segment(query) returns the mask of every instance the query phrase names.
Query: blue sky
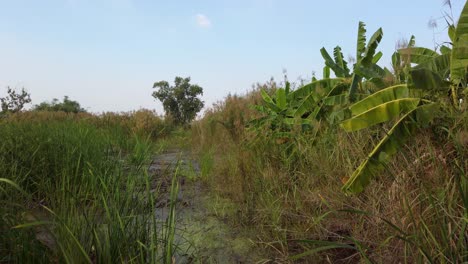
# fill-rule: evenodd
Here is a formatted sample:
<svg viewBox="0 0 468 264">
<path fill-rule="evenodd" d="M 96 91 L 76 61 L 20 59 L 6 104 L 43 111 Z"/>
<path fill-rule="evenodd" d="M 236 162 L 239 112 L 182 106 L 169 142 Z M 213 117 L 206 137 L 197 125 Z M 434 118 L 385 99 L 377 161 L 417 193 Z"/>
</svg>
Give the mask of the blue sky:
<svg viewBox="0 0 468 264">
<path fill-rule="evenodd" d="M 289 79 L 305 78 L 309 79 L 314 71 L 320 76 L 324 64 L 319 51 L 323 46 L 330 50 L 338 44 L 343 48 L 345 56 L 354 54 L 358 21 L 365 21 L 369 36 L 379 27 L 383 27 L 384 37 L 379 49 L 385 53 L 381 65 L 387 67 L 397 40 L 415 35 L 418 46 L 434 47 L 434 40 L 438 43 L 446 40 L 445 23 L 441 17 L 447 9 L 442 0 L 395 0 L 387 1 L 367 0 L 291 1 L 269 0 L 204 1 L 112 0 L 0 0 L 0 96 L 4 96 L 7 85 L 19 88 L 24 87 L 31 93 L 34 104 L 68 95 L 90 111 L 127 111 L 143 107 L 157 110 L 162 114 L 162 106 L 151 97 L 152 85 L 155 81 L 166 80 L 172 82 L 175 76 L 191 76 L 193 82 L 204 87 L 203 99 L 208 106 L 230 93 L 243 93 L 251 88 L 252 83 L 265 81 L 272 77 L 281 79 L 283 69 L 287 70 Z M 455 18 L 459 15 L 464 0 L 452 0 Z M 428 28 L 429 19 L 436 19 L 439 27 L 434 30 Z"/>
</svg>

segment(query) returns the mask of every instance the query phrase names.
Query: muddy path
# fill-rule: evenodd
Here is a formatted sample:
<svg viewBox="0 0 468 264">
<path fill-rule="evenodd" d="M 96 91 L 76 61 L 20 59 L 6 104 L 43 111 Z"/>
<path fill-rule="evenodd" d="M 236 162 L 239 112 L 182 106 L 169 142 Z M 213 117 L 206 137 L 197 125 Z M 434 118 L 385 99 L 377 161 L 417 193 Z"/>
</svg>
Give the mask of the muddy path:
<svg viewBox="0 0 468 264">
<path fill-rule="evenodd" d="M 176 206 L 176 228 L 175 243 L 177 248 L 175 258 L 176 263 L 260 263 L 264 262 L 256 249 L 253 240 L 252 232 L 239 228 L 235 228 L 228 224 L 228 219 L 235 209 L 229 202 L 222 200 L 209 191 L 207 187 L 199 177 L 200 171 L 199 165 L 188 152 L 174 149 L 153 157 L 149 170 L 150 175 L 160 183 L 160 196 L 156 205 L 157 219 L 166 219 L 169 213 L 169 194 L 171 179 L 177 168 L 178 173 L 179 189 Z"/>
</svg>

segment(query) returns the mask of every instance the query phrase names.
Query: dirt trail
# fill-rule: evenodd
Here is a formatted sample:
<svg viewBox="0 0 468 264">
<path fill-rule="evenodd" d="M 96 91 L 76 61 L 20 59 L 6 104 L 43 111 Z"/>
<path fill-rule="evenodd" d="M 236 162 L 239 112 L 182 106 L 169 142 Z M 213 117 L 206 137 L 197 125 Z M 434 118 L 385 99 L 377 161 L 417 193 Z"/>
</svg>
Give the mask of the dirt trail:
<svg viewBox="0 0 468 264">
<path fill-rule="evenodd" d="M 172 150 L 154 157 L 148 172 L 157 179 L 166 179 L 161 182 L 161 196 L 157 205 L 157 217 L 164 220 L 169 213 L 168 193 L 171 177 L 179 164 L 178 172 L 180 187 L 176 207 L 176 243 L 178 247 L 176 255 L 176 263 L 254 263 L 262 259 L 257 254 L 248 231 L 235 229 L 227 224 L 227 218 L 231 214 L 234 207 L 211 194 L 199 178 L 200 169 L 198 163 L 190 157 L 189 153 L 179 150 Z"/>
</svg>

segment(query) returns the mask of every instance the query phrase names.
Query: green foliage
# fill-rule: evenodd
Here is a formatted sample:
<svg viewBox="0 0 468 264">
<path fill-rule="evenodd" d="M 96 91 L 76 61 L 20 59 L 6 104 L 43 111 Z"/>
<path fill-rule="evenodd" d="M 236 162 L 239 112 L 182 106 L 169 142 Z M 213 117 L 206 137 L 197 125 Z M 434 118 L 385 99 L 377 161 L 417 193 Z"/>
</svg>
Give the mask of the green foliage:
<svg viewBox="0 0 468 264">
<path fill-rule="evenodd" d="M 62 102 L 55 98 L 50 102 L 43 102 L 38 105 L 34 106 L 33 110 L 38 111 L 51 111 L 60 112 L 58 111 L 69 113 L 75 113 L 86 112 L 86 110 L 80 106 L 79 102 L 69 99 L 69 97 L 65 95 Z"/>
<path fill-rule="evenodd" d="M 391 156 L 395 154 L 417 127 L 427 125 L 431 119 L 435 117 L 435 104 L 418 98 L 410 98 L 407 86 L 394 86 L 376 93 L 351 106 L 352 117 L 340 125 L 347 131 L 354 131 L 369 127 L 376 124 L 396 119 L 398 120 L 356 170 L 343 187 L 344 192 L 357 193 L 362 191 L 370 181 L 371 177 L 375 176 L 385 165 Z M 453 105 L 458 106 L 457 88 L 466 89 L 466 71 L 468 67 L 468 61 L 463 54 L 464 48 L 457 47 L 457 45 L 465 45 L 468 41 L 465 37 L 468 33 L 465 27 L 468 20 L 468 2 L 462 13 L 458 26 L 455 31 L 453 47 L 450 58 L 447 49 L 441 54 L 426 48 L 414 47 L 414 40 L 411 41 L 410 47 L 398 51 L 399 55 L 398 59 L 403 59 L 407 65 L 411 63 L 418 64 L 410 69 L 412 87 L 434 93 L 441 90 L 445 92 L 452 82 L 452 91 Z M 459 39 L 465 40 L 458 44 Z M 450 76 L 448 73 L 450 67 Z"/>
<path fill-rule="evenodd" d="M 468 9 L 468 5 L 466 2 L 457 25 L 448 24 L 448 32 L 449 36 L 452 41 L 452 48 L 445 46 L 441 46 L 440 50 L 441 54 L 428 48 L 418 47 L 414 47 L 414 38 L 412 38 L 411 44 L 406 48 L 400 49 L 392 58 L 394 64 L 400 64 L 402 60 L 406 70 L 403 74 L 407 76 L 399 79 L 407 79 L 411 85 L 418 89 L 445 92 L 449 90 L 452 98 L 452 103 L 455 107 L 460 108 L 459 98 L 466 91 L 468 76 L 468 47 L 466 43 L 468 43 Z M 412 67 L 411 64 L 417 64 Z"/>
<path fill-rule="evenodd" d="M 409 69 L 411 68 L 411 64 L 408 60 L 407 58 L 403 60 L 402 56 L 399 51 L 395 51 L 392 55 L 391 59 L 392 61 L 392 65 L 393 73 L 389 71 L 396 83 L 404 83 L 407 81 L 409 74 Z M 404 49 L 407 48 L 413 48 L 415 45 L 415 37 L 412 35 L 408 43 L 400 48 Z"/>
<path fill-rule="evenodd" d="M 356 60 L 358 61 L 362 59 L 362 54 L 365 52 L 366 48 L 366 32 L 365 23 L 361 21 L 359 21 L 357 37 L 356 56 Z"/>
<path fill-rule="evenodd" d="M 418 69 L 411 69 L 411 80 L 413 88 L 420 89 L 426 91 L 432 92 L 436 91 L 437 92 L 445 92 L 449 88 L 450 84 L 447 80 L 443 79 L 440 75 L 435 72 L 425 68 L 420 68 Z M 431 93 L 434 94 L 436 93 Z"/>
<path fill-rule="evenodd" d="M 380 123 L 396 120 L 396 122 L 375 147 L 368 156 L 355 171 L 348 181 L 343 185 L 343 190 L 348 193 L 360 193 L 369 183 L 371 178 L 381 171 L 393 156 L 418 127 L 427 125 L 434 116 L 436 108 L 436 104 L 424 101 L 419 98 L 413 98 L 409 97 L 410 93 L 407 85 L 399 85 L 384 89 L 358 102 L 350 107 L 353 116 L 341 123 L 341 127 L 349 132 L 364 129 Z"/>
<path fill-rule="evenodd" d="M 389 87 L 379 91 L 384 84 L 383 77 L 393 74 L 375 64 L 381 59 L 382 53 L 376 51 L 383 35 L 382 29 L 378 29 L 365 45 L 365 24 L 360 21 L 358 31 L 357 60 L 351 73 L 343 59 L 340 46 L 334 49 L 334 59 L 323 47 L 320 51 L 325 61 L 324 76 L 329 77 L 331 69 L 335 74 L 336 79 L 329 79 L 315 80 L 287 94 L 283 88 L 277 90 L 276 97 L 270 97 L 266 92 L 262 91 L 265 107 L 257 106 L 257 109 L 265 115 L 253 121 L 257 124 L 270 124 L 271 131 L 279 131 L 281 136 L 289 135 L 295 125 L 300 124 L 304 127 L 311 127 L 314 121 L 325 121 L 330 125 L 345 119 L 341 124 L 342 128 L 349 132 L 363 129 L 378 124 L 391 121 L 395 122 L 393 126 L 380 141 L 368 157 L 358 168 L 343 188 L 346 192 L 355 193 L 362 191 L 369 181 L 399 148 L 417 127 L 426 125 L 434 114 L 430 115 L 429 109 L 434 110 L 435 104 L 422 98 L 438 99 L 447 90 L 451 83 L 458 83 L 454 78 L 458 75 L 449 74 L 451 66 L 449 51 L 453 55 L 455 49 L 443 48 L 443 55 L 427 48 L 417 47 L 413 36 L 406 47 L 393 54 L 392 61 L 395 71 L 395 79 L 406 84 Z M 364 89 L 365 85 L 377 87 L 377 91 Z M 358 99 L 362 99 L 347 108 L 348 104 Z M 460 30 L 454 32 L 464 32 Z"/>
<path fill-rule="evenodd" d="M 344 119 L 347 115 L 345 108 L 348 103 L 364 97 L 364 89 L 358 89 L 362 84 L 362 79 L 365 78 L 373 83 L 381 84 L 386 72 L 376 64 L 382 56 L 381 52 L 376 53 L 377 47 L 382 38 L 383 34 L 381 29 L 377 30 L 366 45 L 365 24 L 360 21 L 358 33 L 357 61 L 354 65 L 354 71 L 350 72 L 342 53 L 341 46 L 334 47 L 333 59 L 324 47 L 320 51 L 325 61 L 324 74 L 324 79 L 320 80 L 315 79 L 293 91 L 289 91 L 289 83 L 286 83 L 287 88 L 280 88 L 276 90 L 276 96 L 272 97 L 265 91 L 261 92 L 265 106 L 256 106 L 256 109 L 264 115 L 250 123 L 257 128 L 268 126 L 280 137 L 291 137 L 290 132 L 296 127 L 301 127 L 300 131 L 310 131 L 315 121 L 328 123 L 332 125 Z M 335 73 L 336 78 L 330 78 L 330 69 Z"/>
<path fill-rule="evenodd" d="M 462 88 L 466 90 L 468 79 L 468 2 L 465 4 L 461 14 L 460 15 L 454 34 L 452 34 L 453 39 L 452 40 L 453 44 L 451 56 L 450 74 L 451 74 L 452 89 L 451 90 L 453 99 L 455 105 L 458 105 L 458 89 Z"/>
<path fill-rule="evenodd" d="M 158 88 L 158 91 L 153 92 L 152 96 L 162 102 L 166 114 L 172 118 L 177 125 L 186 125 L 192 121 L 201 110 L 205 104 L 197 97 L 203 94 L 203 88 L 195 84 L 190 84 L 190 77 L 184 78 L 176 77 L 174 82 L 176 86 L 170 86 L 167 81 L 162 81 L 154 83 L 153 88 Z"/>
<path fill-rule="evenodd" d="M 0 99 L 1 110 L 0 114 L 11 113 L 15 113 L 21 111 L 24 107 L 27 104 L 31 102 L 30 95 L 30 94 L 26 92 L 23 87 L 20 93 L 17 93 L 16 91 L 9 87 L 7 87 L 7 96 Z"/>
<path fill-rule="evenodd" d="M 318 120 L 325 119 L 335 111 L 338 111 L 345 102 L 345 92 L 348 86 L 345 79 L 338 78 L 334 79 L 325 79 L 316 81 L 302 87 L 295 91 L 293 95 L 298 102 L 293 115 L 298 118 L 300 117 L 305 118 L 308 120 Z"/>
<path fill-rule="evenodd" d="M 379 44 L 383 37 L 383 33 L 382 28 L 379 28 L 371 37 L 366 47 L 365 51 L 361 60 L 360 59 L 361 64 L 365 65 L 366 66 L 371 65 L 373 62 L 375 54 L 376 56 L 376 51 Z M 377 55 L 380 56 L 382 55 Z"/>
<path fill-rule="evenodd" d="M 434 94 L 438 92 L 443 92 L 447 91 L 450 85 L 449 79 L 450 59 L 450 54 L 447 54 L 448 50 L 445 50 L 445 54 L 440 54 L 430 49 L 421 47 L 414 47 L 414 37 L 413 39 L 413 46 L 400 49 L 398 51 L 394 56 L 402 60 L 405 70 L 403 74 L 405 77 L 399 77 L 403 80 L 406 80 L 414 88 L 419 89 Z M 412 64 L 416 66 L 411 67 Z"/>
<path fill-rule="evenodd" d="M 365 78 L 370 81 L 383 78 L 385 74 L 384 70 L 377 65 L 374 61 L 378 61 L 378 58 L 381 57 L 380 53 L 376 54 L 376 50 L 383 36 L 383 32 L 380 27 L 372 36 L 367 45 L 364 45 L 365 37 L 363 37 L 365 33 L 365 23 L 360 22 L 359 26 L 358 35 L 358 45 L 356 62 L 354 65 L 354 72 L 352 76 L 352 81 L 348 92 L 349 102 L 353 102 L 356 101 L 359 88 L 362 84 L 362 79 Z M 376 59 L 373 57 L 376 56 Z"/>
<path fill-rule="evenodd" d="M 76 175 L 73 179 L 74 184 L 80 185 L 89 177 L 86 172 L 90 168 L 102 168 L 102 172 L 109 169 L 109 153 L 116 142 L 109 142 L 108 138 L 100 134 L 100 131 L 87 124 L 76 124 L 69 122 L 52 122 L 37 124 L 32 124 L 13 122 L 7 125 L 2 125 L 0 131 L 2 138 L 0 164 L 2 175 L 28 175 L 23 179 L 16 178 L 15 181 L 27 191 L 40 197 L 44 197 L 47 193 L 41 193 L 41 189 L 37 185 L 44 176 L 60 185 L 61 183 L 62 175 Z M 74 146 L 79 146 L 81 151 L 73 151 Z"/>
<path fill-rule="evenodd" d="M 347 64 L 343 57 L 343 55 L 341 51 L 341 47 L 337 46 L 334 50 L 334 61 L 328 53 L 324 47 L 320 51 L 325 61 L 326 66 L 333 70 L 335 74 L 336 77 L 349 77 L 350 75 L 349 69 L 347 68 Z M 326 78 L 325 75 L 324 78 Z"/>
<path fill-rule="evenodd" d="M 324 47 L 320 51 L 327 67 L 334 71 L 336 77 L 345 78 L 352 78 L 347 93 L 348 102 L 354 102 L 359 96 L 359 92 L 362 92 L 362 79 L 364 78 L 381 86 L 382 79 L 386 74 L 385 72 L 377 63 L 381 58 L 383 54 L 381 52 L 377 52 L 377 48 L 383 36 L 383 32 L 380 27 L 371 37 L 366 46 L 366 37 L 365 35 L 366 31 L 364 22 L 359 22 L 357 38 L 356 63 L 353 66 L 353 73 L 348 69 L 346 61 L 343 58 L 341 47 L 338 46 L 334 48 L 334 58 L 333 60 Z"/>
<path fill-rule="evenodd" d="M 290 132 L 290 140 L 280 144 L 274 144 L 282 141 L 272 137 L 272 131 L 260 130 L 255 136 L 248 130 L 241 134 L 239 141 L 229 140 L 229 131 L 225 129 L 212 129 L 210 120 L 214 118 L 226 118 L 231 109 L 227 101 L 208 111 L 209 115 L 194 124 L 192 132 L 194 147 L 199 150 L 202 161 L 208 156 L 214 158 L 214 164 L 205 180 L 220 197 L 227 197 L 237 205 L 236 215 L 225 220 L 235 224 L 250 227 L 261 242 L 256 246 L 260 248 L 265 244 L 278 245 L 267 255 L 282 263 L 293 260 L 306 263 L 320 263 L 359 262 L 384 263 L 392 262 L 411 263 L 439 262 L 458 263 L 466 256 L 465 242 L 466 225 L 464 215 L 466 211 L 463 200 L 466 195 L 466 184 L 466 116 L 445 113 L 441 121 L 438 109 L 442 104 L 433 104 L 416 96 L 408 85 L 397 85 L 367 96 L 369 101 L 351 105 L 349 112 L 358 115 L 372 108 L 401 98 L 420 102 L 414 110 L 409 106 L 391 119 L 355 133 L 348 133 L 332 126 L 319 128 L 318 133 L 304 133 Z M 367 179 L 357 178 L 346 192 L 341 191 L 342 182 L 346 181 L 345 175 L 355 170 L 370 155 L 361 173 L 372 176 Z M 243 108 L 236 108 L 237 112 L 249 113 L 248 103 L 252 103 L 251 98 L 258 98 L 262 107 L 267 108 L 259 90 L 250 94 L 236 97 L 236 101 L 244 99 Z M 418 130 L 433 116 L 437 117 L 430 129 Z M 276 89 L 265 89 L 272 102 L 276 104 Z M 461 146 L 454 150 L 454 143 L 446 134 L 453 134 Z M 366 191 L 359 195 L 344 195 L 362 187 Z M 390 135 L 378 149 L 373 145 L 388 134 Z M 319 118 L 313 125 L 319 127 L 323 120 Z M 437 132 L 443 123 L 444 133 Z M 295 103 L 293 99 L 289 103 L 292 108 Z M 360 210 L 366 214 L 353 213 Z"/>
<path fill-rule="evenodd" d="M 430 49 L 421 47 L 410 47 L 408 48 L 404 48 L 399 50 L 399 52 L 403 60 L 407 61 L 411 63 L 420 64 L 433 59 L 439 55 L 438 53 Z"/>
<path fill-rule="evenodd" d="M 420 102 L 420 98 L 404 98 L 386 102 L 369 109 L 364 112 L 342 122 L 341 125 L 346 131 L 356 131 L 377 124 L 391 120 L 395 117 L 403 113 L 406 113 L 417 107 Z"/>
<path fill-rule="evenodd" d="M 68 114 L 64 113 L 28 112 L 8 116 L 0 121 L 0 225 L 0 262 L 15 263 L 40 263 L 52 261 L 62 263 L 113 263 L 125 261 L 131 263 L 159 263 L 174 253 L 173 238 L 170 242 L 168 237 L 160 237 L 162 230 L 173 234 L 175 225 L 173 221 L 166 225 L 163 219 L 158 219 L 156 213 L 156 201 L 159 195 L 159 187 L 155 186 L 148 172 L 149 159 L 155 144 L 147 138 L 128 135 L 116 125 L 111 125 L 99 122 L 89 114 Z M 174 204 L 178 189 L 171 188 L 170 201 Z M 171 220 L 176 217 L 171 206 Z M 166 247 L 173 250 L 165 252 Z M 46 114 L 49 118 L 40 118 Z"/>
<path fill-rule="evenodd" d="M 448 104 L 448 88 L 452 85 L 450 68 L 453 45 L 442 46 L 439 51 L 415 46 L 414 36 L 392 56 L 393 71 L 380 68 L 377 64 L 383 55 L 376 49 L 382 37 L 382 30 L 377 30 L 366 45 L 365 24 L 360 22 L 358 32 L 356 63 L 351 72 L 343 60 L 340 46 L 335 48 L 333 54 L 320 50 L 325 62 L 322 81 L 313 78 L 311 82 L 294 89 L 278 88 L 266 89 L 256 94 L 261 101 L 253 107 L 262 115 L 252 121 L 255 134 L 244 133 L 239 141 L 226 142 L 223 130 L 207 133 L 206 120 L 201 120 L 196 132 L 200 135 L 193 141 L 214 152 L 216 163 L 208 180 L 222 196 L 231 198 L 239 204 L 239 217 L 232 220 L 241 225 L 249 225 L 263 233 L 259 236 L 262 243 L 274 248 L 275 260 L 283 261 L 298 260 L 308 263 L 368 262 L 373 263 L 458 263 L 466 260 L 467 170 L 467 112 L 455 104 Z M 456 39 L 456 27 L 449 27 L 452 42 Z M 214 111 L 218 117 L 229 111 L 222 107 Z M 335 129 L 338 121 L 343 129 Z M 249 112 L 245 107 L 238 112 Z M 364 192 L 360 195 L 346 195 Z M 305 253 L 298 254 L 298 248 Z M 332 70 L 336 78 L 330 76 Z M 272 134 L 276 144 L 272 144 Z"/>
<path fill-rule="evenodd" d="M 272 131 L 274 137 L 278 137 L 280 138 L 285 137 L 289 138 L 293 127 L 294 120 L 290 111 L 291 107 L 290 103 L 291 101 L 290 84 L 286 83 L 286 88 L 277 88 L 275 95 L 273 98 L 263 89 L 261 91 L 261 96 L 263 100 L 263 106 L 255 106 L 256 111 L 264 115 L 251 121 L 249 126 L 261 131 L 263 127 L 267 127 L 268 131 Z"/>
</svg>

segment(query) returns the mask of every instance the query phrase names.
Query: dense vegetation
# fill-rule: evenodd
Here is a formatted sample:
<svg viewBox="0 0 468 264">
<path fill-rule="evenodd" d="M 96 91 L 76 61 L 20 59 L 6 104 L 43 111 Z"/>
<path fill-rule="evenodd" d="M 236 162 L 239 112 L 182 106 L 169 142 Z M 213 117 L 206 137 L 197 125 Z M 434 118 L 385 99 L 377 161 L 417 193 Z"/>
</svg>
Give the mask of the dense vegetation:
<svg viewBox="0 0 468 264">
<path fill-rule="evenodd" d="M 163 137 L 173 129 L 150 111 L 141 111 L 124 114 L 105 114 L 97 116 L 85 113 L 45 112 L 32 111 L 8 116 L 0 119 L 0 174 L 8 177 L 1 178 L 0 207 L 0 262 L 12 263 L 47 262 L 60 262 L 77 263 L 96 262 L 100 263 L 162 261 L 163 251 L 172 256 L 173 251 L 166 242 L 171 240 L 166 235 L 173 226 L 169 226 L 155 216 L 155 202 L 159 194 L 147 170 L 150 155 L 161 150 Z M 159 138 L 157 145 L 152 142 Z"/>
<path fill-rule="evenodd" d="M 69 263 L 175 263 L 178 247 L 175 241 L 178 182 L 175 175 L 165 185 L 157 181 L 161 175 L 149 175 L 152 156 L 170 147 L 179 148 L 190 140 L 192 151 L 199 161 L 201 178 L 193 176 L 191 180 L 200 181 L 221 201 L 229 201 L 229 218 L 222 218 L 233 227 L 254 234 L 254 246 L 266 257 L 260 261 L 278 263 L 296 262 L 315 263 L 461 263 L 468 261 L 468 87 L 468 5 L 466 3 L 457 25 L 448 24 L 449 42 L 435 50 L 417 46 L 414 36 L 391 55 L 391 69 L 378 65 L 384 54 L 377 49 L 383 37 L 383 29 L 379 29 L 368 38 L 364 22 L 358 24 L 356 56 L 352 67 L 343 57 L 342 49 L 337 45 L 330 54 L 325 47 L 320 50 L 324 61 L 323 78 L 297 84 L 288 81 L 259 84 L 245 95 L 230 95 L 207 110 L 201 119 L 192 121 L 204 105 L 199 97 L 203 92 L 201 86 L 190 84 L 190 78 L 176 78 L 174 87 L 165 81 L 155 83 L 153 96 L 162 102 L 167 115 L 163 118 L 153 111 L 143 110 L 126 113 L 87 114 L 79 103 L 68 98 L 42 103 L 25 112 L 23 107 L 31 101 L 27 92 L 8 89 L 8 96 L 1 98 L 0 133 L 0 263 L 60 262 Z M 168 203 L 170 210 L 166 218 L 157 214 L 157 204 Z"/>
<path fill-rule="evenodd" d="M 74 113 L 85 112 L 85 109 L 81 107 L 81 106 L 78 101 L 71 100 L 68 96 L 64 96 L 62 102 L 55 98 L 50 102 L 43 102 L 39 104 L 34 106 L 34 110 L 39 111 L 56 111 L 56 112 L 60 111 L 68 113 Z"/>
<path fill-rule="evenodd" d="M 193 127 L 193 143 L 200 154 L 205 178 L 220 196 L 236 201 L 240 209 L 238 217 L 232 219 L 233 224 L 255 227 L 263 246 L 273 250 L 278 261 L 303 260 L 320 262 L 435 263 L 460 263 L 468 260 L 467 242 L 468 134 L 467 94 L 468 66 L 468 5 L 465 5 L 457 26 L 449 25 L 450 44 L 440 47 L 438 51 L 416 46 L 414 37 L 404 46 L 392 55 L 392 70 L 378 66 L 382 53 L 377 50 L 383 35 L 383 29 L 377 30 L 366 44 L 365 25 L 361 22 L 358 27 L 356 61 L 351 71 L 343 57 L 340 46 L 335 48 L 331 57 L 324 47 L 321 52 L 325 62 L 323 78 L 295 88 L 287 80 L 281 85 L 272 81 L 243 96 L 229 96 L 209 110 L 203 119 Z"/>
</svg>

